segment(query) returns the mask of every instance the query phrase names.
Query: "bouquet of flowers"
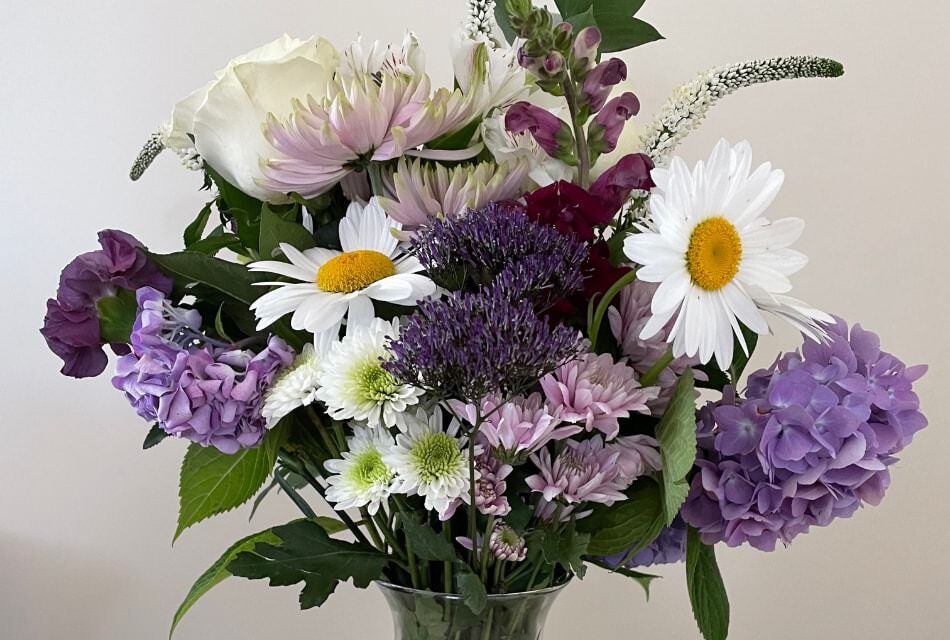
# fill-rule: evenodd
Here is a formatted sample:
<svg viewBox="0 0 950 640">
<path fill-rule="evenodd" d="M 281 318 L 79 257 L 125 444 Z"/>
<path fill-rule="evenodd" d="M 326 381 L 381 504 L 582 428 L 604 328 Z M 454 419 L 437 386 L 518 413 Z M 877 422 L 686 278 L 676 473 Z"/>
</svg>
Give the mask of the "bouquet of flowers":
<svg viewBox="0 0 950 640">
<path fill-rule="evenodd" d="M 234 60 L 174 108 L 172 118 L 149 141 L 131 172 L 137 180 L 164 148 L 201 176 L 211 199 L 183 232 L 184 251 L 158 255 L 121 230 L 100 232 L 101 249 L 76 257 L 64 270 L 41 331 L 69 377 L 96 377 L 109 366 L 104 344 L 117 355 L 112 382 L 147 424 L 146 450 L 171 436 L 188 442 L 180 475 L 180 512 L 175 537 L 206 518 L 279 492 L 293 500 L 302 517 L 236 541 L 198 580 L 174 617 L 173 628 L 199 597 L 228 576 L 268 580 L 272 586 L 302 584 L 301 607 L 322 606 L 340 583 L 381 584 L 395 611 L 398 638 L 536 638 L 552 593 L 593 566 L 620 573 L 648 588 L 651 565 L 684 561 L 695 619 L 707 640 L 726 638 L 729 609 L 712 545 L 748 545 L 766 551 L 882 499 L 897 455 L 926 424 L 912 385 L 926 367 L 908 366 L 881 348 L 877 335 L 786 295 L 807 258 L 792 247 L 805 225 L 800 219 L 767 217 L 784 175 L 769 164 L 755 164 L 749 143 L 719 142 L 706 160 L 690 166 L 673 152 L 717 100 L 745 86 L 788 78 L 839 76 L 841 64 L 816 57 L 775 58 L 712 69 L 680 88 L 655 119 L 624 138 L 625 125 L 640 112 L 638 98 L 623 88 L 627 66 L 611 53 L 661 39 L 655 28 L 634 17 L 643 0 L 557 0 L 558 16 L 525 0 L 469 0 L 469 17 L 451 41 L 454 85 L 433 90 L 420 45 L 410 32 L 399 47 L 355 41 L 340 52 L 325 40 L 282 38 Z M 804 335 L 804 345 L 740 381 L 758 337 L 770 332 L 768 317 L 788 321 Z M 714 399 L 697 409 L 700 388 Z"/>
</svg>

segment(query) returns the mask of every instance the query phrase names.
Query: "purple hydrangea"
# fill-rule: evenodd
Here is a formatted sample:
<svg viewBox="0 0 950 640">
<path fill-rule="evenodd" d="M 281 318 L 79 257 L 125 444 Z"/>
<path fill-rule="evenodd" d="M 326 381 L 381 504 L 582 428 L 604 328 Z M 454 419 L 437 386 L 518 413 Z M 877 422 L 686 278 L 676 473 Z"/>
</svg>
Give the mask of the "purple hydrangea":
<svg viewBox="0 0 950 640">
<path fill-rule="evenodd" d="M 487 287 L 476 293 L 456 293 L 442 300 L 430 300 L 420 303 L 418 311 L 408 318 L 400 329 L 400 337 L 388 345 L 394 357 L 382 366 L 400 381 L 434 391 L 445 397 L 474 402 L 496 392 L 513 396 L 536 382 L 539 378 L 577 356 L 584 340 L 578 331 L 563 325 L 554 325 L 538 317 L 531 301 L 512 298 L 500 287 Z"/>
<path fill-rule="evenodd" d="M 451 290 L 460 290 L 470 281 L 477 285 L 497 284 L 507 288 L 514 297 L 529 296 L 543 307 L 584 286 L 580 267 L 588 253 L 583 244 L 570 237 L 566 237 L 553 228 L 530 220 L 523 205 L 512 202 L 496 202 L 457 218 L 437 220 L 430 227 L 420 230 L 412 240 L 413 250 L 430 276 L 440 284 Z"/>
<path fill-rule="evenodd" d="M 835 518 L 851 516 L 863 503 L 878 505 L 890 481 L 889 467 L 897 461 L 896 456 L 927 423 L 912 384 L 927 371 L 925 366 L 906 367 L 899 359 L 881 350 L 878 336 L 857 325 L 850 329 L 841 319 L 828 327 L 829 341 L 824 344 L 807 339 L 800 352 L 783 354 L 771 368 L 751 374 L 744 398 L 728 398 L 701 411 L 699 437 L 701 457 L 682 516 L 699 530 L 705 543 L 725 542 L 733 547 L 746 542 L 762 550 L 773 550 L 778 540 L 787 543 L 813 526 L 826 526 Z"/>
<path fill-rule="evenodd" d="M 677 516 L 669 527 L 663 529 L 656 539 L 650 544 L 632 556 L 624 565 L 627 568 L 649 567 L 654 565 L 669 564 L 686 561 L 686 542 L 687 526 L 681 517 Z M 628 551 L 603 559 L 610 567 L 616 567 L 627 557 Z"/>
<path fill-rule="evenodd" d="M 124 393 L 139 415 L 149 421 L 154 421 L 166 432 L 206 446 L 212 446 L 227 454 L 258 445 L 266 433 L 266 421 L 261 414 L 265 391 L 279 372 L 292 363 L 295 353 L 279 338 L 273 337 L 259 354 L 208 339 L 200 333 L 201 318 L 196 311 L 175 307 L 156 289 L 144 288 L 137 293 L 140 310 L 132 333 L 132 353 L 119 359 L 112 385 Z"/>
<path fill-rule="evenodd" d="M 102 249 L 79 255 L 65 267 L 61 274 L 56 298 L 47 301 L 47 312 L 41 332 L 51 350 L 64 361 L 62 374 L 78 378 L 98 376 L 105 369 L 108 359 L 102 347 L 97 304 L 102 298 L 113 296 L 122 290 L 134 291 L 140 287 L 149 286 L 166 293 L 171 292 L 172 282 L 148 259 L 143 245 L 131 235 L 118 230 L 104 230 L 97 235 Z M 127 345 L 111 345 L 118 354 L 128 353 Z"/>
</svg>

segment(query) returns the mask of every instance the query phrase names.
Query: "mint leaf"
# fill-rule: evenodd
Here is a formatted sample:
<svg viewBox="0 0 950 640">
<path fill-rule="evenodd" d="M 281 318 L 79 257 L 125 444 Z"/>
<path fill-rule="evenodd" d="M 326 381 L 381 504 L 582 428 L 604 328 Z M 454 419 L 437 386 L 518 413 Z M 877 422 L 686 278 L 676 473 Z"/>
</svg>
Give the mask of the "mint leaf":
<svg viewBox="0 0 950 640">
<path fill-rule="evenodd" d="M 695 464 L 696 454 L 696 423 L 693 374 L 688 368 L 679 378 L 666 412 L 656 428 L 656 434 L 663 463 L 662 476 L 662 490 L 664 509 L 665 524 L 669 525 L 673 521 L 688 493 L 687 476 Z"/>
<path fill-rule="evenodd" d="M 608 556 L 631 551 L 631 556 L 654 541 L 666 524 L 660 487 L 649 478 L 637 482 L 632 489 L 627 492 L 628 499 L 610 507 L 596 506 L 591 516 L 577 522 L 577 530 L 591 534 L 586 553 L 590 556 Z"/>
<path fill-rule="evenodd" d="M 696 529 L 689 527 L 687 535 L 687 586 L 695 620 L 705 640 L 726 640 L 728 634 L 730 614 L 728 598 L 720 572 L 716 561 L 714 547 L 703 544 Z"/>
<path fill-rule="evenodd" d="M 289 422 L 282 422 L 268 433 L 259 447 L 252 449 L 244 449 L 233 455 L 224 454 L 214 448 L 191 444 L 186 454 L 181 468 L 179 493 L 180 505 L 178 524 L 173 541 L 177 539 L 185 529 L 209 517 L 234 509 L 251 499 L 263 485 L 274 466 L 280 446 L 286 441 L 289 430 Z"/>
<path fill-rule="evenodd" d="M 232 575 L 253 579 L 268 579 L 271 586 L 286 586 L 303 582 L 304 586 L 300 596 L 300 606 L 304 609 L 322 605 L 340 582 L 351 579 L 357 588 L 365 588 L 373 581 L 383 577 L 383 570 L 388 562 L 388 557 L 372 547 L 331 538 L 321 526 L 309 519 L 274 528 L 273 532 L 280 540 L 280 544 L 258 543 L 253 550 L 241 552 L 227 567 Z"/>
</svg>

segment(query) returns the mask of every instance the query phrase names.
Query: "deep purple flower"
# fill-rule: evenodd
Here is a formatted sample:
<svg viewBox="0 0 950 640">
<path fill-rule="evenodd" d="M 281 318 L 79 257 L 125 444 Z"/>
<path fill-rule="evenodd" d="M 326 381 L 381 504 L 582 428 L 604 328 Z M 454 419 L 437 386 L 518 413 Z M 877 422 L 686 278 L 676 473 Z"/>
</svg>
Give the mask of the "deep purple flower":
<svg viewBox="0 0 950 640">
<path fill-rule="evenodd" d="M 424 301 L 400 328 L 400 337 L 389 345 L 394 358 L 382 364 L 397 380 L 434 391 L 445 397 L 475 402 L 497 391 L 510 396 L 521 392 L 544 375 L 574 358 L 582 346 L 582 337 L 577 330 L 561 325 L 554 325 L 538 317 L 531 300 L 513 299 L 501 288 L 489 286 L 476 293 L 456 293 L 445 299 Z"/>
<path fill-rule="evenodd" d="M 772 367 L 751 374 L 744 399 L 728 397 L 701 410 L 699 472 L 693 479 L 690 495 L 682 513 L 688 523 L 698 528 L 705 543 L 724 541 L 731 546 L 747 543 L 764 550 L 773 550 L 778 540 L 787 544 L 798 534 L 854 513 L 864 503 L 879 504 L 890 481 L 889 468 L 896 461 L 895 457 L 927 423 L 912 387 L 927 367 L 907 367 L 891 354 L 881 351 L 877 335 L 840 321 L 828 326 L 829 341 L 825 344 L 807 340 L 800 351 L 782 355 Z"/>
<path fill-rule="evenodd" d="M 173 284 L 147 257 L 144 247 L 132 235 L 116 230 L 103 230 L 98 236 L 101 249 L 79 255 L 68 264 L 61 273 L 56 299 L 47 301 L 47 312 L 41 332 L 51 350 L 64 360 L 62 374 L 79 378 L 97 376 L 105 369 L 108 359 L 102 348 L 97 303 L 103 298 L 116 295 L 120 290 L 133 291 L 143 286 L 150 286 L 169 294 Z M 128 353 L 126 345 L 115 344 L 112 349 L 118 353 Z"/>
<path fill-rule="evenodd" d="M 281 339 L 273 337 L 260 353 L 234 348 L 207 338 L 200 333 L 200 316 L 194 311 L 172 306 L 158 290 L 143 287 L 137 294 L 140 310 L 132 334 L 133 353 L 118 359 L 113 385 L 124 393 L 139 415 L 149 421 L 155 421 L 165 432 L 232 454 L 240 449 L 258 445 L 266 432 L 266 421 L 261 414 L 264 392 L 278 373 L 293 362 L 294 352 Z"/>
<path fill-rule="evenodd" d="M 637 97 L 631 92 L 626 92 L 609 101 L 600 111 L 595 118 L 590 128 L 589 136 L 591 149 L 596 153 L 604 154 L 612 152 L 615 148 L 627 121 L 638 113 L 640 109 L 640 103 Z"/>
<path fill-rule="evenodd" d="M 655 185 L 650 174 L 654 167 L 653 161 L 645 154 L 640 153 L 623 156 L 612 168 L 607 170 L 595 181 L 590 190 L 591 194 L 610 204 L 614 212 L 618 211 L 628 199 L 632 191 L 637 190 L 650 191 Z"/>
<path fill-rule="evenodd" d="M 574 144 L 573 134 L 569 125 L 556 116 L 544 109 L 526 102 L 518 102 L 511 106 L 505 114 L 505 125 L 507 130 L 515 136 L 528 130 L 539 145 L 551 157 L 563 159 L 571 154 Z"/>
<path fill-rule="evenodd" d="M 613 87 L 627 79 L 627 66 L 620 58 L 612 58 L 599 64 L 591 70 L 585 79 L 582 86 L 582 96 L 585 104 L 592 114 L 602 110 Z M 633 96 L 633 93 L 625 93 L 624 96 Z"/>
<path fill-rule="evenodd" d="M 612 219 L 618 208 L 613 202 L 605 201 L 573 183 L 565 181 L 558 181 L 525 195 L 528 217 L 543 224 L 554 226 L 562 234 L 575 236 L 578 240 L 589 241 L 594 240 L 596 227 L 605 225 Z"/>
</svg>

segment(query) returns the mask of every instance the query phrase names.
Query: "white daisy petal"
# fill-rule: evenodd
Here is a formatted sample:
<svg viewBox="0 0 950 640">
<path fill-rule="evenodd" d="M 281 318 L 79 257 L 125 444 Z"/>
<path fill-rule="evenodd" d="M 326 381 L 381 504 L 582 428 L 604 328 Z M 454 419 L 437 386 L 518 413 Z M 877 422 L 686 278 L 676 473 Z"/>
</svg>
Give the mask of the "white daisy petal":
<svg viewBox="0 0 950 640">
<path fill-rule="evenodd" d="M 349 300 L 347 319 L 347 336 L 351 333 L 352 329 L 356 327 L 369 325 L 375 316 L 373 304 L 369 297 L 361 296 L 356 296 Z"/>
</svg>

